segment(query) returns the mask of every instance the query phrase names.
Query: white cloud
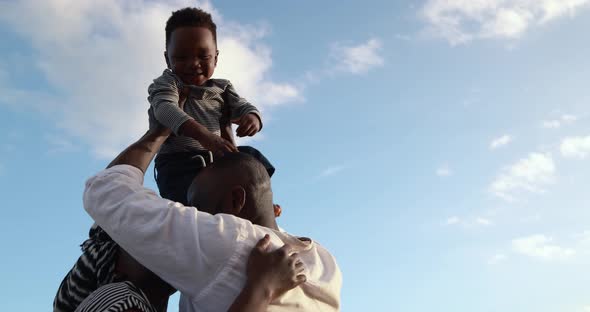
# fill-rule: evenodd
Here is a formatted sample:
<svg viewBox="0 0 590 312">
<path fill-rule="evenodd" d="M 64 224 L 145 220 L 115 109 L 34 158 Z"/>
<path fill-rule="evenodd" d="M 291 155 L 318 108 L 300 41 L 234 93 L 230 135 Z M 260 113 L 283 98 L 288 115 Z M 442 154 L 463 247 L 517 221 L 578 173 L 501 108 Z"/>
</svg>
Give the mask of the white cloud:
<svg viewBox="0 0 590 312">
<path fill-rule="evenodd" d="M 478 217 L 466 219 L 467 218 L 461 218 L 457 216 L 453 216 L 449 217 L 445 220 L 444 225 L 451 226 L 461 226 L 466 228 L 481 227 L 485 227 L 493 225 L 493 223 L 490 219 L 482 217 Z"/>
<path fill-rule="evenodd" d="M 542 123 L 542 127 L 544 128 L 551 129 L 555 129 L 560 128 L 561 124 L 562 123 L 558 120 L 549 120 L 547 121 L 543 121 Z"/>
<path fill-rule="evenodd" d="M 452 225 L 457 224 L 461 222 L 461 220 L 460 218 L 456 216 L 448 217 L 445 223 L 447 225 Z"/>
<path fill-rule="evenodd" d="M 318 175 L 318 178 L 323 178 L 335 175 L 339 173 L 346 168 L 343 166 L 333 166 L 325 169 Z"/>
<path fill-rule="evenodd" d="M 585 306 L 582 311 L 585 312 L 590 312 L 590 305 L 586 306 Z"/>
<path fill-rule="evenodd" d="M 590 152 L 590 135 L 585 137 L 570 137 L 563 139 L 560 148 L 561 154 L 565 157 L 569 158 L 573 158 L 584 159 Z"/>
<path fill-rule="evenodd" d="M 163 2 L 143 0 L 127 1 L 107 0 L 97 1 L 53 0 L 41 1 L 26 0 L 3 3 L 0 18 L 5 28 L 18 33 L 34 49 L 32 63 L 36 65 L 54 92 L 48 93 L 34 89 L 18 90 L 8 84 L 7 80 L 0 80 L 0 101 L 9 105 L 31 102 L 40 104 L 36 108 L 50 113 L 59 126 L 68 136 L 81 140 L 90 146 L 94 154 L 100 157 L 111 157 L 147 128 L 147 87 L 152 79 L 160 75 L 165 67 L 163 56 L 165 22 L 172 11 L 185 6 L 200 6 L 212 12 L 218 26 L 220 60 L 215 76 L 231 79 L 239 92 L 262 110 L 300 98 L 300 92 L 292 83 L 271 81 L 268 74 L 272 64 L 271 50 L 263 41 L 267 29 L 263 26 L 240 25 L 223 19 L 210 3 L 185 0 Z M 7 66 L 0 61 L 0 68 Z"/>
<path fill-rule="evenodd" d="M 531 153 L 528 157 L 520 160 L 514 164 L 502 170 L 502 171 L 492 183 L 489 190 L 496 196 L 509 201 L 515 200 L 515 193 L 529 192 L 538 193 L 543 191 L 544 186 L 553 182 L 555 178 L 555 165 L 552 158 L 549 154 Z"/>
<path fill-rule="evenodd" d="M 503 135 L 503 136 L 493 139 L 491 143 L 490 144 L 490 149 L 492 149 L 493 150 L 506 145 L 510 143 L 512 141 L 512 137 L 509 135 Z"/>
<path fill-rule="evenodd" d="M 489 219 L 481 217 L 479 217 L 475 219 L 475 223 L 479 225 L 485 226 L 489 226 L 492 225 L 492 221 L 489 220 Z"/>
<path fill-rule="evenodd" d="M 562 247 L 552 243 L 553 239 L 544 235 L 538 234 L 512 240 L 512 248 L 514 252 L 531 257 L 547 260 L 562 260 L 570 258 L 576 254 L 574 249 Z"/>
<path fill-rule="evenodd" d="M 527 30 L 541 25 L 552 20 L 566 16 L 572 16 L 581 9 L 588 7 L 590 0 L 462 0 L 428 0 L 422 8 L 421 13 L 428 25 L 428 29 L 438 36 L 443 38 L 453 45 L 464 43 L 477 39 L 493 38 L 512 39 L 521 37 Z"/>
<path fill-rule="evenodd" d="M 503 253 L 500 253 L 496 254 L 488 260 L 488 264 L 493 265 L 503 261 L 507 260 L 508 257 L 504 254 Z"/>
<path fill-rule="evenodd" d="M 335 43 L 332 47 L 331 56 L 335 63 L 334 70 L 352 73 L 353 74 L 362 74 L 366 73 L 371 69 L 385 65 L 384 64 L 384 60 L 380 53 L 382 46 L 380 39 L 373 38 L 364 43 L 356 45 L 350 45 L 342 43 Z"/>
<path fill-rule="evenodd" d="M 565 114 L 566 115 L 562 115 L 561 120 L 568 123 L 572 123 L 578 120 L 577 116 L 573 115 Z"/>
<path fill-rule="evenodd" d="M 444 177 L 449 176 L 453 174 L 453 172 L 449 167 L 448 165 L 443 165 L 438 168 L 437 168 L 435 172 L 437 176 Z"/>
<path fill-rule="evenodd" d="M 557 129 L 561 127 L 562 125 L 569 124 L 576 122 L 578 118 L 576 116 L 572 115 L 564 114 L 559 119 L 549 120 L 542 121 L 542 126 L 543 128 L 552 129 Z"/>
</svg>

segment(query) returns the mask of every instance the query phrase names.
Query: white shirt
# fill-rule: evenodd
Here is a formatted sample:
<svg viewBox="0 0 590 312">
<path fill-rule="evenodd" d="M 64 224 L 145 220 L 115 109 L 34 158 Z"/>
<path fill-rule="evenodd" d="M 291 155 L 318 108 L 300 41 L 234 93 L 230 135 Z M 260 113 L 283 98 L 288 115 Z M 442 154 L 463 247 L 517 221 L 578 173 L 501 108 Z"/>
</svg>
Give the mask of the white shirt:
<svg viewBox="0 0 590 312">
<path fill-rule="evenodd" d="M 119 165 L 103 171 L 88 180 L 84 194 L 84 207 L 94 220 L 124 249 L 138 261 L 181 292 L 180 311 L 226 311 L 243 288 L 246 280 L 246 263 L 252 248 L 267 233 L 271 238 L 271 251 L 287 243 L 293 245 L 305 266 L 307 282 L 287 293 L 270 304 L 268 311 L 338 311 L 340 306 L 341 272 L 333 256 L 324 248 L 316 243 L 306 243 L 291 235 L 253 224 L 249 221 L 226 214 L 211 215 L 159 197 L 154 191 L 143 187 L 143 173 L 137 168 L 126 165 Z"/>
</svg>

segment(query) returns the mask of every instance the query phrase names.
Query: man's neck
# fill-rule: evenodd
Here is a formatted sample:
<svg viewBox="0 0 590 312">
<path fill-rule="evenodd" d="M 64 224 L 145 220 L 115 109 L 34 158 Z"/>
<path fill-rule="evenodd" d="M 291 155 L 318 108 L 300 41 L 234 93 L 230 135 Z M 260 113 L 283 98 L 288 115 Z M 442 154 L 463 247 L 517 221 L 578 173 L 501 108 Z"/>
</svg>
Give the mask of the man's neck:
<svg viewBox="0 0 590 312">
<path fill-rule="evenodd" d="M 278 226 L 274 217 L 262 217 L 262 216 L 259 218 L 254 222 L 253 223 L 261 226 L 269 228 L 275 230 L 279 230 Z"/>
</svg>

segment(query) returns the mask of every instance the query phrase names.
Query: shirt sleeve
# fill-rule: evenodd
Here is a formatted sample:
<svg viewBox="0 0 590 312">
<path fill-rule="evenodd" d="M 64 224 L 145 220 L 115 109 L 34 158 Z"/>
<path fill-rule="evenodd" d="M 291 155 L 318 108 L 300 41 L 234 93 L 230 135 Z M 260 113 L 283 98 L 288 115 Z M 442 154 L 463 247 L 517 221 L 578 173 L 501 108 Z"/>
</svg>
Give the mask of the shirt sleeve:
<svg viewBox="0 0 590 312">
<path fill-rule="evenodd" d="M 245 99 L 239 96 L 232 84 L 229 81 L 225 88 L 224 93 L 224 101 L 230 110 L 232 120 L 241 118 L 243 116 L 249 113 L 255 114 L 258 118 L 260 122 L 262 130 L 262 118 L 259 110 Z"/>
<path fill-rule="evenodd" d="M 196 297 L 212 283 L 224 268 L 232 265 L 230 259 L 234 259 L 237 252 L 243 253 L 245 248 L 251 248 L 254 244 L 254 237 L 250 237 L 253 227 L 250 222 L 229 215 L 221 214 L 214 216 L 159 197 L 153 191 L 143 187 L 143 173 L 137 168 L 126 165 L 119 165 L 103 171 L 87 181 L 83 198 L 85 211 L 124 249 L 142 264 L 175 288 L 191 297 Z M 244 242 L 249 237 L 248 247 Z"/>
<path fill-rule="evenodd" d="M 166 70 L 161 76 L 155 79 L 148 89 L 148 100 L 153 109 L 155 118 L 165 126 L 169 128 L 177 135 L 182 124 L 192 118 L 178 106 L 179 98 L 179 88 L 181 83 L 170 70 Z"/>
</svg>

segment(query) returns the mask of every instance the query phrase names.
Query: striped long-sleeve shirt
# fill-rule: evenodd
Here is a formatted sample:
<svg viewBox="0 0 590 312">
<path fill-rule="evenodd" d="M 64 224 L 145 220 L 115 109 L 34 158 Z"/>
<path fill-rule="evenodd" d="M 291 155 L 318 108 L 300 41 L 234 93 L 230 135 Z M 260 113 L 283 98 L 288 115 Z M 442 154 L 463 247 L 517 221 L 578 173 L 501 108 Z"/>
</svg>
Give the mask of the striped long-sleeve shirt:
<svg viewBox="0 0 590 312">
<path fill-rule="evenodd" d="M 171 135 L 162 146 L 159 152 L 160 154 L 181 152 L 201 151 L 205 148 L 195 139 L 179 135 L 180 126 L 185 122 L 192 119 L 205 127 L 215 135 L 221 135 L 220 120 L 222 116 L 222 109 L 230 109 L 231 119 L 238 119 L 249 113 L 253 113 L 261 120 L 260 113 L 257 108 L 239 96 L 229 81 L 222 79 L 210 79 L 201 86 L 187 85 L 192 89 L 182 111 L 178 106 L 179 92 L 183 86 L 182 82 L 170 69 L 166 69 L 161 76 L 155 79 L 148 89 L 148 99 L 153 110 L 155 119 L 165 126 L 171 129 L 175 135 Z"/>
<path fill-rule="evenodd" d="M 145 312 L 156 312 L 156 309 L 152 306 L 144 293 L 140 289 L 130 282 L 111 283 L 101 287 L 86 298 L 78 307 L 74 312 L 122 312 L 130 310 Z"/>
</svg>

